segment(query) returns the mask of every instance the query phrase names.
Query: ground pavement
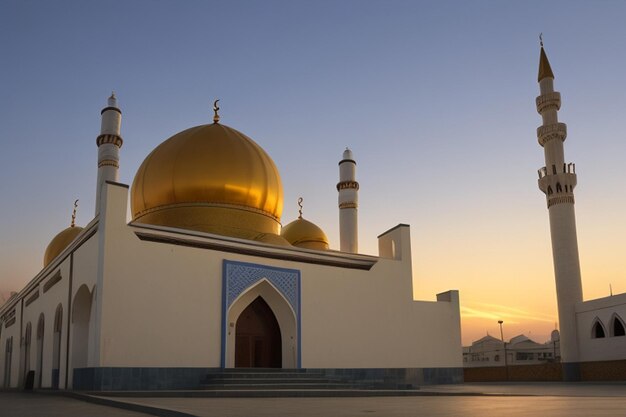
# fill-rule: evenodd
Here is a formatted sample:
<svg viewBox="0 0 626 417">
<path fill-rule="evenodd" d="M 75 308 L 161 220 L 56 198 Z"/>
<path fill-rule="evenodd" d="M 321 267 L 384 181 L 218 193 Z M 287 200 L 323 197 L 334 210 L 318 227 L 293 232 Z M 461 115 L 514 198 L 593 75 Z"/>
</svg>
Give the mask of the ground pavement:
<svg viewBox="0 0 626 417">
<path fill-rule="evenodd" d="M 434 417 L 462 416 L 467 417 L 518 417 L 534 415 L 545 417 L 603 417 L 626 416 L 626 384 L 511 383 L 507 384 L 467 384 L 423 387 L 421 392 L 425 395 L 410 397 L 291 398 L 108 398 L 127 406 L 151 408 L 157 414 L 167 417 L 184 417 L 188 416 L 209 417 L 293 417 L 331 416 L 335 417 L 370 416 L 399 417 L 417 416 Z M 76 399 L 51 395 L 34 394 L 0 393 L 0 417 L 76 417 L 137 417 L 150 415 L 87 403 Z"/>
</svg>

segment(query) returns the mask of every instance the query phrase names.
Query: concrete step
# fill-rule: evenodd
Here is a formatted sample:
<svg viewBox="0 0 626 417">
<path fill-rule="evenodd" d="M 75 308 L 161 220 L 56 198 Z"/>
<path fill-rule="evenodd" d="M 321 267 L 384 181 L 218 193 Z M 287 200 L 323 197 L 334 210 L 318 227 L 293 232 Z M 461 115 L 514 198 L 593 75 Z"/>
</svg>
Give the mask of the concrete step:
<svg viewBox="0 0 626 417">
<path fill-rule="evenodd" d="M 227 378 L 215 377 L 213 378 L 208 378 L 203 381 L 203 384 L 229 384 L 233 385 L 238 384 L 264 384 L 275 383 L 273 384 L 282 383 L 318 383 L 323 382 L 325 383 L 342 382 L 342 380 L 325 378 L 309 378 L 305 377 L 295 378 Z"/>
<path fill-rule="evenodd" d="M 324 378 L 329 379 L 324 374 L 318 373 L 319 374 L 313 373 L 217 373 L 213 374 L 207 374 L 205 380 L 228 379 L 317 379 Z"/>
<path fill-rule="evenodd" d="M 416 390 L 410 385 L 399 385 L 395 383 L 390 383 L 382 379 L 357 381 L 347 380 L 337 376 L 328 376 L 321 372 L 310 371 L 295 369 L 277 369 L 236 368 L 219 370 L 208 373 L 198 389 L 205 391 L 273 391 L 305 392 L 316 391 L 326 391 L 335 390 L 339 391 L 364 390 L 379 390 L 383 391 Z"/>
<path fill-rule="evenodd" d="M 105 397 L 147 398 L 261 398 L 314 397 L 390 397 L 433 395 L 420 392 L 419 389 L 404 390 L 382 389 L 310 389 L 306 390 L 290 389 L 275 390 L 269 389 L 264 390 L 256 389 L 251 390 L 196 390 L 186 391 L 182 390 L 174 391 L 107 391 Z M 98 397 L 103 396 L 103 392 L 92 392 L 79 394 Z"/>
<path fill-rule="evenodd" d="M 216 369 L 208 372 L 211 374 L 216 373 L 304 373 L 311 372 L 306 369 L 296 368 L 226 368 L 224 369 Z"/>
<path fill-rule="evenodd" d="M 238 384 L 210 384 L 201 386 L 201 389 L 208 390 L 306 390 L 317 389 L 321 390 L 340 389 L 359 389 L 353 385 L 355 384 L 343 383 L 328 383 L 322 382 L 310 383 L 260 383 Z"/>
</svg>

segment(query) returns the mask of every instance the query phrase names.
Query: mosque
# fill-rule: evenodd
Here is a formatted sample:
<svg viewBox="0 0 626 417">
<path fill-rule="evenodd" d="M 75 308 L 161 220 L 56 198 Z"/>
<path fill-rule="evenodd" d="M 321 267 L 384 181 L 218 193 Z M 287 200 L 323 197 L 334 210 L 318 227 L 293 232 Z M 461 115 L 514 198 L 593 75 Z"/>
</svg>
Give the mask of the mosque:
<svg viewBox="0 0 626 417">
<path fill-rule="evenodd" d="M 340 249 L 331 249 L 325 231 L 302 216 L 282 227 L 283 191 L 279 171 L 270 157 L 256 142 L 240 132 L 221 123 L 216 101 L 213 122 L 183 130 L 161 143 L 145 159 L 137 171 L 132 186 L 119 183 L 121 111 L 113 94 L 101 113 L 101 134 L 97 137 L 98 157 L 96 215 L 84 228 L 73 224 L 54 237 L 45 251 L 42 270 L 0 309 L 0 382 L 3 387 L 22 387 L 29 377 L 36 388 L 85 389 L 101 390 L 190 388 L 196 386 L 208 372 L 232 368 L 283 368 L 316 369 L 357 379 L 369 374 L 412 384 L 462 382 L 459 291 L 438 293 L 435 301 L 414 301 L 409 225 L 399 224 L 378 236 L 378 257 L 358 253 L 358 187 L 354 154 L 347 148 L 339 162 L 338 205 L 340 224 Z M 129 199 L 133 219 L 126 218 Z"/>
</svg>

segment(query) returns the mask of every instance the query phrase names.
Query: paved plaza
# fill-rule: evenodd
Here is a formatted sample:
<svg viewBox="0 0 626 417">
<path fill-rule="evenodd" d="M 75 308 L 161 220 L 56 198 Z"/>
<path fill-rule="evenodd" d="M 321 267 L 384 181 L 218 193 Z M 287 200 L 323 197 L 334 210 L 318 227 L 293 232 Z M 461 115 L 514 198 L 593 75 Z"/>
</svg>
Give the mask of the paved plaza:
<svg viewBox="0 0 626 417">
<path fill-rule="evenodd" d="M 512 417 L 540 414 L 544 417 L 597 417 L 626 415 L 626 384 L 597 384 L 518 383 L 514 384 L 470 384 L 424 387 L 420 396 L 406 397 L 298 398 L 167 398 L 163 397 L 147 398 L 108 398 L 117 402 L 151 407 L 161 410 L 161 415 L 175 417 L 191 416 L 204 417 L 287 417 L 332 416 L 337 417 L 360 416 L 406 417 L 410 416 L 441 417 L 455 416 Z M 137 417 L 151 415 L 86 402 L 71 398 L 54 395 L 0 392 L 0 417 Z"/>
<path fill-rule="evenodd" d="M 117 408 L 93 404 L 83 401 L 55 395 L 47 395 L 26 393 L 8 392 L 0 392 L 0 417 L 145 417 L 146 414 L 138 413 Z"/>
</svg>

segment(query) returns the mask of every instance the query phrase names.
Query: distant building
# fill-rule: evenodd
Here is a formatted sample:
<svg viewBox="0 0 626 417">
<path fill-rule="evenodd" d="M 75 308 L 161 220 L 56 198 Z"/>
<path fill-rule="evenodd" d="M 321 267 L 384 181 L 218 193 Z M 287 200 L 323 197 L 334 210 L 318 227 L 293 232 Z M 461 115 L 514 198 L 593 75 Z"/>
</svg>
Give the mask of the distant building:
<svg viewBox="0 0 626 417">
<path fill-rule="evenodd" d="M 552 331 L 551 340 L 542 344 L 535 342 L 523 334 L 512 338 L 505 344 L 501 340 L 489 335 L 473 342 L 471 346 L 463 347 L 463 367 L 490 367 L 505 366 L 505 355 L 506 357 L 506 365 L 523 365 L 540 364 L 551 362 L 560 361 L 559 331 Z"/>
</svg>

